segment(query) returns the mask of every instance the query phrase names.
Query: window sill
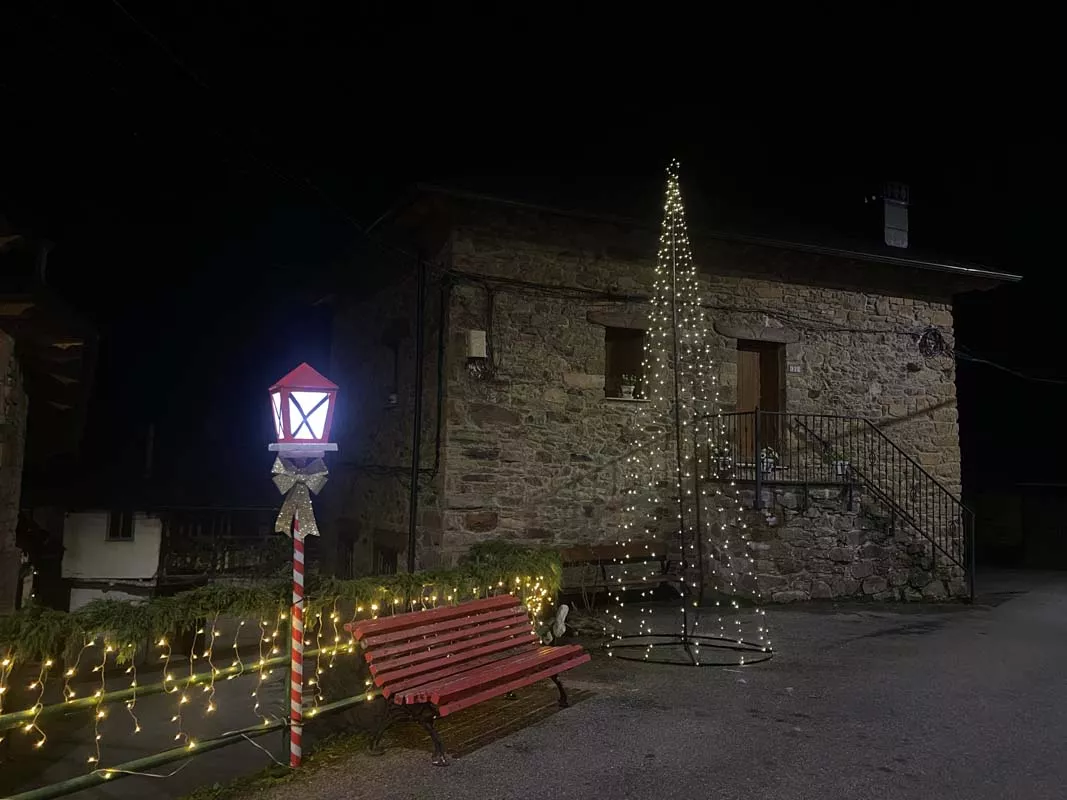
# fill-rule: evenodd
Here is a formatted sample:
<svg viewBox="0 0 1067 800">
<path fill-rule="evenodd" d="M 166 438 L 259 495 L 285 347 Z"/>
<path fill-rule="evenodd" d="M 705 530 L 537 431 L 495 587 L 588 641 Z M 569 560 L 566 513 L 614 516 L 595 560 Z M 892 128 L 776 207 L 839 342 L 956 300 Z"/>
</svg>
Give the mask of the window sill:
<svg viewBox="0 0 1067 800">
<path fill-rule="evenodd" d="M 607 402 L 629 404 L 642 404 L 650 402 L 648 399 L 642 398 L 605 397 L 602 399 Z"/>
</svg>

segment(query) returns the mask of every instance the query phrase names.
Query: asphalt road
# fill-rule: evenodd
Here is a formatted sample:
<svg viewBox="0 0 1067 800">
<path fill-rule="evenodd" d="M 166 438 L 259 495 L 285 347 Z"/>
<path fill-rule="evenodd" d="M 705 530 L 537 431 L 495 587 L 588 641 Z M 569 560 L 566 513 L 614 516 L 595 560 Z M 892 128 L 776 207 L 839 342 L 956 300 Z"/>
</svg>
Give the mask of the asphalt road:
<svg viewBox="0 0 1067 800">
<path fill-rule="evenodd" d="M 457 759 L 447 768 L 432 768 L 427 752 L 394 748 L 383 757 L 355 756 L 348 764 L 310 775 L 306 781 L 259 795 L 270 799 L 332 800 L 422 798 L 688 798 L 747 799 L 854 798 L 945 800 L 1064 799 L 1067 787 L 1067 575 L 1000 576 L 1000 585 L 985 584 L 985 604 L 944 609 L 864 606 L 771 610 L 778 656 L 768 663 L 740 670 L 664 667 L 599 658 L 572 675 L 570 685 L 595 691 L 593 697 L 542 722 Z"/>
</svg>

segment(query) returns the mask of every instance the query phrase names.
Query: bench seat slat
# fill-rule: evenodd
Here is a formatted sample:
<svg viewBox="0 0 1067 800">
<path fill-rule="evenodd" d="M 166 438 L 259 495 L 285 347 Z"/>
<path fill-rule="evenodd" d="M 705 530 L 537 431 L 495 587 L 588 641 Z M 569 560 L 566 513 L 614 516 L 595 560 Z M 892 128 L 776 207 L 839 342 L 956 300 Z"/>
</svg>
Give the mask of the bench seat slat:
<svg viewBox="0 0 1067 800">
<path fill-rule="evenodd" d="M 455 695 L 517 675 L 556 661 L 561 661 L 582 650 L 579 646 L 572 645 L 563 647 L 542 647 L 530 652 L 499 660 L 478 670 L 474 673 L 466 673 L 445 677 L 435 682 L 422 684 L 397 695 L 401 702 L 410 703 L 430 702 L 436 705 L 449 699 Z"/>
<path fill-rule="evenodd" d="M 455 628 L 443 631 L 440 635 L 416 635 L 405 641 L 378 647 L 372 646 L 367 647 L 365 653 L 367 660 L 373 663 L 422 651 L 432 648 L 440 648 L 455 643 L 461 643 L 476 635 L 509 629 L 517 632 L 522 629 L 529 630 L 528 616 L 523 609 L 509 611 L 508 616 L 482 623 L 475 621 L 463 628 Z"/>
<path fill-rule="evenodd" d="M 366 636 L 360 642 L 365 649 L 379 648 L 392 643 L 402 642 L 422 636 L 435 635 L 439 637 L 447 635 L 451 631 L 474 625 L 479 625 L 518 615 L 528 616 L 522 607 L 509 607 L 501 609 L 488 611 L 474 615 L 445 620 L 433 621 L 426 625 Z"/>
<path fill-rule="evenodd" d="M 589 654 L 582 651 L 563 662 L 556 662 L 535 672 L 529 673 L 505 682 L 479 690 L 473 693 L 459 696 L 444 704 L 437 706 L 438 714 L 442 717 L 489 699 L 553 676 L 578 666 L 591 660 Z"/>
<path fill-rule="evenodd" d="M 476 613 L 520 605 L 520 598 L 510 595 L 499 595 L 463 603 L 456 606 L 443 606 L 428 610 L 404 613 L 393 616 L 380 617 L 373 620 L 364 620 L 354 623 L 347 623 L 344 628 L 352 633 L 358 642 L 367 636 L 395 630 L 401 630 L 412 627 L 413 621 L 410 617 L 411 613 L 417 615 L 419 625 L 432 622 L 470 616 Z"/>
<path fill-rule="evenodd" d="M 529 642 L 519 647 L 495 651 L 463 662 L 457 663 L 449 668 L 429 673 L 424 673 L 405 678 L 396 679 L 390 678 L 382 688 L 383 697 L 389 698 L 398 693 L 423 685 L 436 682 L 448 677 L 456 677 L 465 672 L 477 669 L 503 659 L 529 652 L 537 648 L 539 643 L 536 639 L 532 638 Z M 507 647 L 510 643 L 504 642 L 502 646 Z"/>
</svg>

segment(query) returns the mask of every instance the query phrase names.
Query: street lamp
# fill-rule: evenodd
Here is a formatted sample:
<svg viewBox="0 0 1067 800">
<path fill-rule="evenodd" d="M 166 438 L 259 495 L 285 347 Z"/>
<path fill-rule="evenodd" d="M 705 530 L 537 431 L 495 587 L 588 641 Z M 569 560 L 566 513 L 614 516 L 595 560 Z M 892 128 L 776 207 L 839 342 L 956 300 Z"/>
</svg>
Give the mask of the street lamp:
<svg viewBox="0 0 1067 800">
<path fill-rule="evenodd" d="M 305 536 L 320 534 L 312 506 L 311 494 L 318 494 L 326 482 L 328 474 L 323 458 L 326 452 L 337 451 L 337 445 L 328 441 L 334 413 L 338 387 L 304 362 L 269 389 L 276 439 L 267 449 L 277 454 L 272 470 L 272 480 L 285 497 L 275 525 L 275 531 L 291 536 L 293 543 L 293 599 L 291 612 L 290 727 L 290 767 L 300 767 L 302 755 L 302 721 L 303 687 Z"/>
<path fill-rule="evenodd" d="M 277 443 L 270 446 L 270 450 L 290 454 L 308 453 L 321 455 L 324 451 L 335 451 L 337 446 L 329 443 L 329 435 L 332 423 L 338 387 L 304 362 L 269 388 Z"/>
</svg>

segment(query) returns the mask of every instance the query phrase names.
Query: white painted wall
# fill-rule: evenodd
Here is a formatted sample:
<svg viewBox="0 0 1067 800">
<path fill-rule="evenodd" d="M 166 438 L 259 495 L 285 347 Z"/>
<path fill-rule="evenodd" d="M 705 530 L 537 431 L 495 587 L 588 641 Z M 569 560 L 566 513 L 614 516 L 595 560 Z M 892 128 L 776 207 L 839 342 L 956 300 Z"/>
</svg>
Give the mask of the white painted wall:
<svg viewBox="0 0 1067 800">
<path fill-rule="evenodd" d="M 132 540 L 120 541 L 107 541 L 109 516 L 107 512 L 78 512 L 65 515 L 63 539 L 65 550 L 62 563 L 62 577 L 89 580 L 142 580 L 154 578 L 158 570 L 162 530 L 161 519 L 140 513 L 134 515 Z"/>
</svg>

